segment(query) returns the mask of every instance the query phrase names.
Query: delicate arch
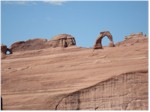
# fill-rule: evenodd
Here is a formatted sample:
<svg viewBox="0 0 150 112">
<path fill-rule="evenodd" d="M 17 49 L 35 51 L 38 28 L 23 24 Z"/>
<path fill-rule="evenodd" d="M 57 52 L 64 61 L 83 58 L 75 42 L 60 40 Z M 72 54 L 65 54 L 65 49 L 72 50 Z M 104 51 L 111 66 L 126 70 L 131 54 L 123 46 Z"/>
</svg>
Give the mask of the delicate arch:
<svg viewBox="0 0 150 112">
<path fill-rule="evenodd" d="M 96 40 L 94 47 L 94 49 L 102 49 L 103 48 L 102 45 L 102 41 L 103 37 L 107 36 L 110 41 L 109 46 L 110 47 L 114 47 L 115 46 L 113 40 L 112 36 L 109 31 L 103 31 L 105 32 L 100 32 L 100 34 Z"/>
</svg>

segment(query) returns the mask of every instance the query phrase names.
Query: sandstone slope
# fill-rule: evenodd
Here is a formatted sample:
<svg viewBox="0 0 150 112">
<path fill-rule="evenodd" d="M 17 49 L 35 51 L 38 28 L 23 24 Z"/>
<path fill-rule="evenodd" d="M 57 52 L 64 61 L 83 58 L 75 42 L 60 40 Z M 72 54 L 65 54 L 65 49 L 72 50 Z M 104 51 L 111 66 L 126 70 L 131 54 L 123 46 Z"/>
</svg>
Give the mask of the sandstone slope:
<svg viewBox="0 0 150 112">
<path fill-rule="evenodd" d="M 2 87 L 3 109 L 8 110 L 147 110 L 148 108 L 148 42 L 146 38 L 146 41 L 138 42 L 128 45 L 124 46 L 110 47 L 104 47 L 103 49 L 95 50 L 93 54 L 91 48 L 80 48 L 75 46 L 66 48 L 50 48 L 37 50 L 16 52 L 11 55 L 7 55 L 5 59 L 2 60 L 2 69 L 1 67 L 2 75 Z"/>
</svg>

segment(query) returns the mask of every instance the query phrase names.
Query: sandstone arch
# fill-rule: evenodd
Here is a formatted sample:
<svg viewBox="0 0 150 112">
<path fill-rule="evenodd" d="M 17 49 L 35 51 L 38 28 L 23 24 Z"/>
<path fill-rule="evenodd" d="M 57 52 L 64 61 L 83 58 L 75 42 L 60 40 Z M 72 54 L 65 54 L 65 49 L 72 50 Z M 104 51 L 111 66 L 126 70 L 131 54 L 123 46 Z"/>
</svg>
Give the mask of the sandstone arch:
<svg viewBox="0 0 150 112">
<path fill-rule="evenodd" d="M 7 50 L 9 53 L 10 54 L 12 54 L 12 50 L 6 47 L 8 46 L 4 45 L 1 45 L 1 53 L 6 54 L 7 54 Z"/>
<path fill-rule="evenodd" d="M 94 49 L 102 49 L 103 48 L 102 45 L 102 41 L 103 37 L 107 36 L 110 41 L 109 46 L 110 47 L 114 47 L 115 46 L 113 40 L 113 38 L 109 31 L 103 31 L 105 32 L 100 32 L 100 34 L 96 40 L 95 44 L 93 48 Z"/>
</svg>

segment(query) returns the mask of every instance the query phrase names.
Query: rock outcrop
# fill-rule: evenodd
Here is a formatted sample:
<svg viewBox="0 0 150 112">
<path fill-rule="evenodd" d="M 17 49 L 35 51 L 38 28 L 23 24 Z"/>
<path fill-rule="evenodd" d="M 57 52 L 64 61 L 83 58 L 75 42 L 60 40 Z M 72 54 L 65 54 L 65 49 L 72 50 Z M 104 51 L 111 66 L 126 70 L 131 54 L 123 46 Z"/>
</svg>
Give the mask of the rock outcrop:
<svg viewBox="0 0 150 112">
<path fill-rule="evenodd" d="M 58 41 L 58 46 L 64 47 L 73 46 L 71 45 L 76 45 L 76 42 L 74 37 L 70 35 L 66 34 L 61 34 L 52 38 L 52 41 Z"/>
<path fill-rule="evenodd" d="M 7 46 L 5 45 L 1 45 L 1 53 L 6 54 L 7 50 Z"/>
<path fill-rule="evenodd" d="M 4 59 L 6 56 L 8 51 L 10 55 L 11 53 L 12 55 L 12 53 L 11 49 L 7 48 L 7 46 L 5 45 L 1 45 L 1 59 Z"/>
<path fill-rule="evenodd" d="M 6 45 L 1 45 L 1 59 L 5 59 L 8 51 L 10 55 L 11 53 L 12 55 L 12 52 L 9 48 L 8 49 Z"/>
<path fill-rule="evenodd" d="M 138 71 L 140 72 L 135 72 L 125 73 L 118 76 L 113 77 L 109 79 L 99 83 L 93 86 L 77 91 L 67 95 L 61 99 L 58 103 L 55 108 L 57 110 L 147 110 L 148 108 L 148 72 L 146 71 Z"/>
<path fill-rule="evenodd" d="M 2 59 L 6 58 L 7 46 L 5 45 L 1 45 L 1 59 Z"/>
<path fill-rule="evenodd" d="M 47 48 L 54 47 L 52 48 L 57 47 L 67 47 L 71 46 L 76 45 L 76 42 L 74 37 L 68 34 L 62 34 L 55 36 L 50 40 L 38 38 L 34 39 L 31 39 L 26 41 L 22 41 L 16 42 L 12 44 L 10 50 L 11 48 L 12 52 L 23 51 L 30 50 L 34 50 Z"/>
<path fill-rule="evenodd" d="M 37 39 L 31 39 L 26 41 L 22 41 L 16 42 L 12 44 L 10 50 L 11 48 L 12 52 L 21 51 L 32 50 L 41 49 L 45 47 L 45 42 L 47 42 L 47 40 L 45 39 L 35 38 Z"/>
<path fill-rule="evenodd" d="M 11 55 L 12 53 L 12 52 L 9 48 L 8 49 L 6 45 L 1 45 L 1 53 L 6 54 L 7 54 L 7 50 Z"/>
<path fill-rule="evenodd" d="M 109 31 L 103 31 L 105 32 L 100 32 L 100 34 L 96 40 L 95 44 L 93 48 L 96 49 L 102 49 L 103 48 L 102 45 L 102 41 L 103 37 L 107 36 L 110 41 L 109 46 L 110 47 L 114 47 L 115 46 L 113 40 L 113 38 Z"/>
<path fill-rule="evenodd" d="M 115 46 L 128 46 L 133 45 L 137 43 L 141 43 L 146 42 L 148 38 L 147 38 L 146 34 L 145 36 L 142 32 L 140 32 L 136 34 L 133 33 L 128 36 L 125 36 L 123 41 L 121 42 L 116 43 Z"/>
</svg>

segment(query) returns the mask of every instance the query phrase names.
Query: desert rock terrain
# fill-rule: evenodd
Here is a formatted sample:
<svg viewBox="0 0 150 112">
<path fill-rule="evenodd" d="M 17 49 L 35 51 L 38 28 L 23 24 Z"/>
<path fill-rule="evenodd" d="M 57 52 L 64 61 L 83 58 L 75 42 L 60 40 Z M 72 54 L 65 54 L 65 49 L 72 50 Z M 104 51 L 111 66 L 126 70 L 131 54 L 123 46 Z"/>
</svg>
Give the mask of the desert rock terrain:
<svg viewBox="0 0 150 112">
<path fill-rule="evenodd" d="M 1 75 L 3 106 L 3 110 L 148 110 L 148 38 L 139 34 L 135 35 L 131 35 L 130 38 L 126 37 L 123 41 L 116 44 L 115 47 L 108 47 L 104 46 L 103 49 L 98 49 L 93 52 L 93 48 L 85 48 L 74 46 L 69 47 L 65 48 L 60 47 L 30 50 L 15 52 L 11 55 L 7 55 L 1 62 Z"/>
</svg>

